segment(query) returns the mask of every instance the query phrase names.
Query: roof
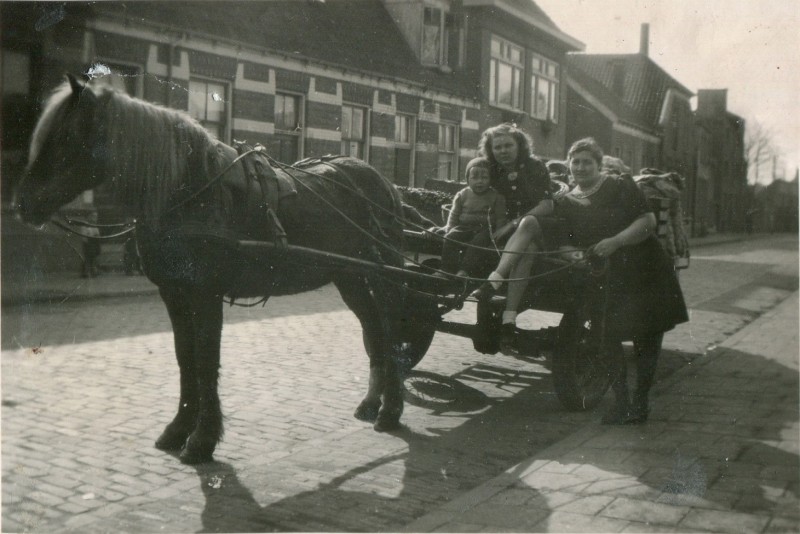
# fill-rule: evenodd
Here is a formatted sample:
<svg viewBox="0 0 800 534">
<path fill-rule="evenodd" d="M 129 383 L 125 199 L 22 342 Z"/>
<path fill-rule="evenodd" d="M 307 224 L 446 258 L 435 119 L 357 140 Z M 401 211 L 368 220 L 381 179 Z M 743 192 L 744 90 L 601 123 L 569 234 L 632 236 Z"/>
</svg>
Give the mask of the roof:
<svg viewBox="0 0 800 534">
<path fill-rule="evenodd" d="M 402 79 L 470 98 L 476 97 L 474 84 L 467 84 L 462 72 L 444 73 L 437 69 L 422 66 L 380 0 L 330 0 L 322 1 L 273 0 L 269 1 L 171 1 L 101 2 L 94 4 L 95 11 L 114 16 L 124 17 L 131 21 L 145 21 L 184 30 L 193 33 L 233 41 L 260 48 L 283 52 L 301 59 L 311 60 L 386 76 L 392 79 Z"/>
<path fill-rule="evenodd" d="M 581 70 L 576 68 L 570 68 L 568 74 L 569 78 L 589 93 L 611 111 L 618 120 L 640 128 L 646 131 L 654 131 L 653 124 L 648 123 L 638 112 L 629 106 L 615 93 L 610 89 Z"/>
<path fill-rule="evenodd" d="M 503 10 L 562 42 L 567 45 L 569 49 L 578 51 L 586 49 L 584 43 L 563 32 L 537 4 L 534 0 L 463 0 L 463 5 L 467 7 L 490 6 Z"/>
<path fill-rule="evenodd" d="M 652 127 L 657 126 L 665 97 L 669 89 L 675 90 L 689 98 L 694 94 L 667 73 L 647 56 L 640 54 L 574 54 L 567 55 L 570 72 L 581 71 L 604 87 L 606 92 L 636 113 L 648 125 Z M 620 65 L 624 73 L 623 90 L 621 96 L 614 91 L 614 82 L 616 65 Z"/>
</svg>

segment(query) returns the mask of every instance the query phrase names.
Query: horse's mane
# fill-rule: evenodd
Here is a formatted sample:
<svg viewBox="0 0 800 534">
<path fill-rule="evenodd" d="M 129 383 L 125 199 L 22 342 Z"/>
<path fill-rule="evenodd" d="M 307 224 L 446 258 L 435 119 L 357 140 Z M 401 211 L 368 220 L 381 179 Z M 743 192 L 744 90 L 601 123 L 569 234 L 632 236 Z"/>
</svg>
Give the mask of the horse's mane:
<svg viewBox="0 0 800 534">
<path fill-rule="evenodd" d="M 196 121 L 184 112 L 137 100 L 106 86 L 94 88 L 87 86 L 85 90 L 92 91 L 97 97 L 97 109 L 93 118 L 85 118 L 94 121 L 94 127 L 102 129 L 106 142 L 101 148 L 106 151 L 105 156 L 106 167 L 100 171 L 110 180 L 120 202 L 136 211 L 141 219 L 155 225 L 170 203 L 198 188 L 197 184 L 205 183 L 209 178 L 209 167 L 217 161 L 216 140 Z M 34 135 L 31 147 L 31 157 L 36 157 L 46 135 L 51 130 L 72 90 L 70 84 L 66 82 L 56 89 L 48 101 Z"/>
</svg>

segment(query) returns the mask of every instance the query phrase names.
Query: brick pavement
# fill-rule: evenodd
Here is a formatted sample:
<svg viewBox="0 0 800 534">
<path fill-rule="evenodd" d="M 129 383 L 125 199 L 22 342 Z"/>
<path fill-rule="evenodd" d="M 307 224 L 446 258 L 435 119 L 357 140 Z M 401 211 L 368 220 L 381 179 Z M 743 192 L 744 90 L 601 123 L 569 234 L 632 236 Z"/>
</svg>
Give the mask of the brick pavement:
<svg viewBox="0 0 800 534">
<path fill-rule="evenodd" d="M 405 532 L 453 532 L 490 531 L 547 532 L 583 531 L 588 532 L 796 532 L 800 531 L 800 455 L 798 415 L 798 292 L 794 292 L 788 299 L 655 387 L 652 418 L 645 426 L 613 427 L 591 424 L 486 483 L 404 527 Z"/>
<path fill-rule="evenodd" d="M 212 465 L 190 468 L 151 447 L 177 402 L 177 374 L 165 312 L 135 302 L 110 336 L 87 326 L 114 312 L 99 305 L 74 316 L 86 338 L 70 341 L 68 328 L 56 334 L 63 346 L 47 345 L 37 355 L 28 346 L 3 352 L 3 531 L 142 532 L 313 530 L 394 531 L 440 504 L 450 520 L 441 530 L 602 530 L 635 529 L 701 530 L 701 511 L 739 512 L 784 498 L 796 506 L 797 480 L 753 490 L 753 479 L 760 477 L 762 456 L 796 462 L 796 447 L 782 457 L 762 447 L 743 448 L 732 438 L 727 450 L 742 457 L 730 473 L 712 470 L 715 451 L 731 427 L 718 412 L 706 413 L 695 392 L 682 396 L 675 409 L 698 412 L 697 420 L 670 420 L 663 409 L 645 433 L 618 446 L 613 435 L 586 446 L 574 428 L 597 429 L 595 413 L 564 413 L 554 396 L 544 361 L 476 355 L 467 340 L 438 335 L 416 378 L 431 397 L 410 399 L 404 416 L 405 430 L 393 435 L 377 434 L 350 416 L 365 388 L 366 366 L 355 318 L 343 311 L 334 291 L 323 290 L 310 295 L 271 301 L 267 309 L 233 310 L 226 317 L 221 388 L 227 433 Z M 686 370 L 718 358 L 724 340 L 755 316 L 740 312 L 746 308 L 767 309 L 786 294 L 760 295 L 757 291 L 741 294 L 735 314 L 719 308 L 694 310 L 692 323 L 670 334 L 664 367 Z M 679 505 L 690 509 L 674 528 L 674 504 L 658 499 L 664 496 L 698 497 L 693 493 L 671 493 L 660 488 L 674 478 L 673 490 L 715 484 L 702 497 L 704 506 Z M 487 487 L 508 490 L 500 504 L 477 499 L 470 514 L 446 510 L 465 492 L 488 480 Z M 575 455 L 548 461 L 537 474 L 528 460 L 555 443 L 571 447 Z M 661 524 L 648 526 L 625 516 L 629 507 L 643 503 Z M 768 528 L 797 527 L 795 517 L 772 514 Z M 741 282 L 757 281 L 763 267 L 740 266 Z M 547 487 L 537 488 L 518 474 L 528 469 L 533 480 L 547 472 Z M 579 480 L 590 479 L 591 493 L 575 498 Z M 701 423 L 717 437 L 687 437 Z M 658 406 L 669 406 L 668 388 L 658 387 Z M 520 320 L 544 324 L 557 318 L 525 315 Z M 501 473 L 511 465 L 524 466 L 510 478 Z M 489 509 L 496 523 L 477 522 Z M 741 397 L 735 408 L 749 407 L 754 403 Z M 786 447 L 779 439 L 770 440 L 769 448 Z M 740 416 L 734 430 L 746 428 Z M 667 422 L 680 433 L 665 432 Z M 470 320 L 474 311 L 457 312 Z M 513 511 L 521 512 L 515 525 Z"/>
</svg>

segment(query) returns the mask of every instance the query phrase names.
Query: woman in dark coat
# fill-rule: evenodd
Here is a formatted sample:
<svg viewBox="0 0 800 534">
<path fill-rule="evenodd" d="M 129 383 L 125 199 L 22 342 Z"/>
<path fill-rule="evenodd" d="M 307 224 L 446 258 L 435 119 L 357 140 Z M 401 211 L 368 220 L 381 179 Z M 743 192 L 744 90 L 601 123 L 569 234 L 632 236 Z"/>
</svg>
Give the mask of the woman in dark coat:
<svg viewBox="0 0 800 534">
<path fill-rule="evenodd" d="M 603 152 L 593 138 L 587 138 L 574 143 L 568 153 L 569 165 L 576 187 L 559 202 L 558 212 L 568 220 L 571 244 L 582 249 L 588 247 L 587 256 L 607 260 L 608 278 L 607 287 L 600 288 L 591 296 L 596 318 L 604 313 L 603 338 L 609 360 L 615 403 L 601 422 L 608 424 L 643 423 L 649 414 L 648 395 L 653 382 L 664 333 L 688 318 L 683 296 L 672 264 L 655 237 L 656 220 L 643 195 L 631 178 L 600 174 Z M 628 392 L 626 364 L 622 347 L 622 341 L 633 341 L 637 359 L 637 385 L 631 399 Z"/>
</svg>

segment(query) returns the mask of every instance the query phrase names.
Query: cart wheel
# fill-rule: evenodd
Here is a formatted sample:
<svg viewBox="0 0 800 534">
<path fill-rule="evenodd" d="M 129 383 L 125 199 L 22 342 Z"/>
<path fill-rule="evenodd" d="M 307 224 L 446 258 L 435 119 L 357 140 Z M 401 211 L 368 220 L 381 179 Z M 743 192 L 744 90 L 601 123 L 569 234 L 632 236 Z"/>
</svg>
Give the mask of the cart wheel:
<svg viewBox="0 0 800 534">
<path fill-rule="evenodd" d="M 555 391 L 561 403 L 569 410 L 583 411 L 595 407 L 602 399 L 610 385 L 606 361 L 602 354 L 596 334 L 592 329 L 592 323 L 584 309 L 568 311 L 563 316 L 559 326 L 557 347 L 553 355 L 552 369 Z"/>
</svg>

